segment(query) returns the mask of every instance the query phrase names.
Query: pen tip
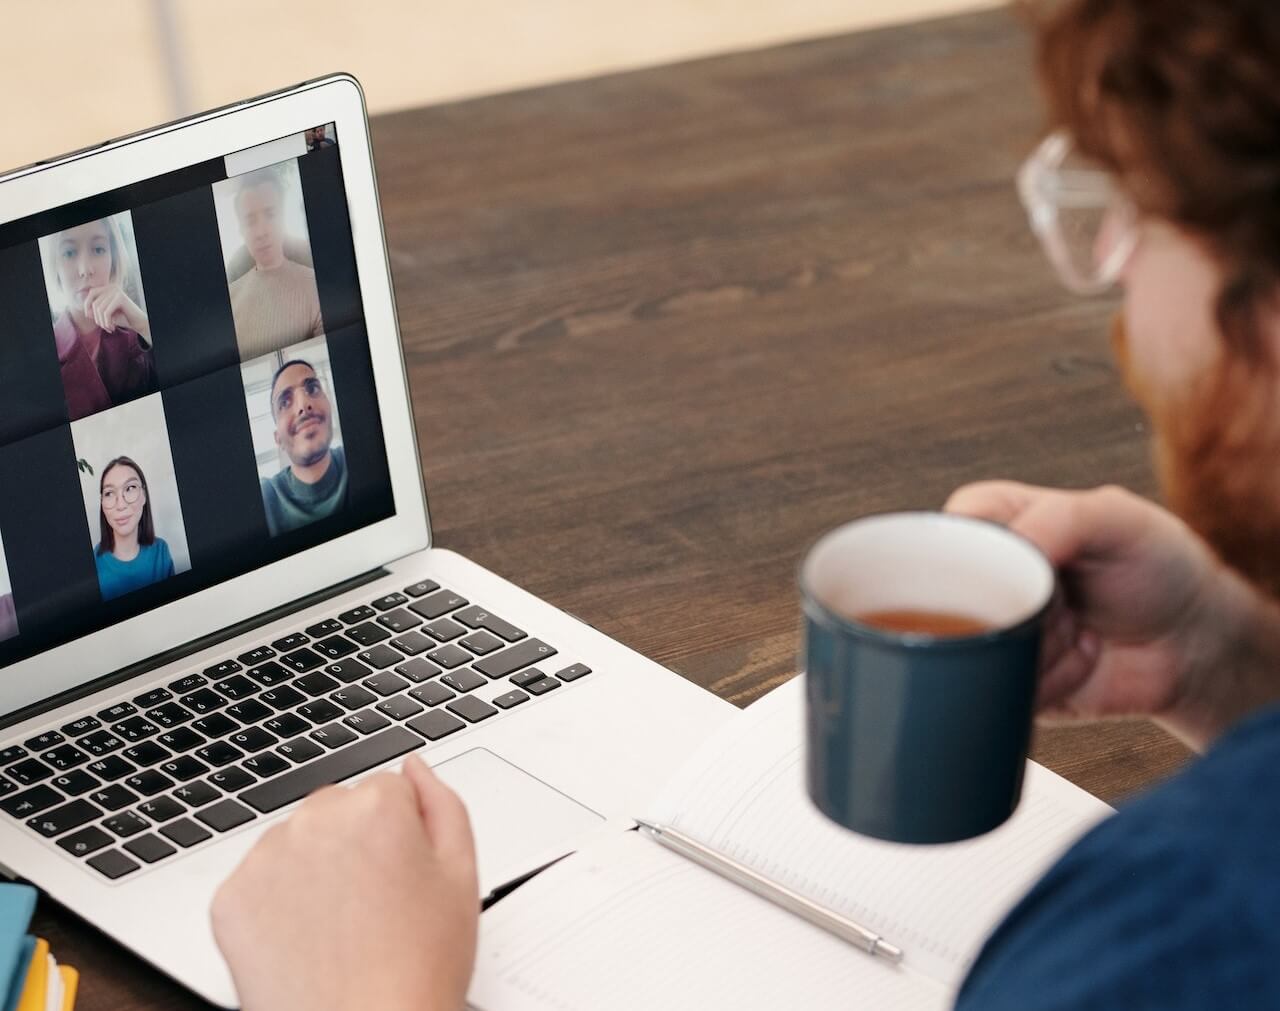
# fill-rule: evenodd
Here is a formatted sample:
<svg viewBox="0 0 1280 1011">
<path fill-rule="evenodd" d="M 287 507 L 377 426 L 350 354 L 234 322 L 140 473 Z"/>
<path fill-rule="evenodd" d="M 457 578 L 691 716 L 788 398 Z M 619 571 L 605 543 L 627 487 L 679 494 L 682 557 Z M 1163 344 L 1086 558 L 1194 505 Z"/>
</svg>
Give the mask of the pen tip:
<svg viewBox="0 0 1280 1011">
<path fill-rule="evenodd" d="M 632 818 L 639 828 L 645 829 L 651 832 L 655 832 L 658 830 L 658 826 L 650 822 L 636 818 Z"/>
</svg>

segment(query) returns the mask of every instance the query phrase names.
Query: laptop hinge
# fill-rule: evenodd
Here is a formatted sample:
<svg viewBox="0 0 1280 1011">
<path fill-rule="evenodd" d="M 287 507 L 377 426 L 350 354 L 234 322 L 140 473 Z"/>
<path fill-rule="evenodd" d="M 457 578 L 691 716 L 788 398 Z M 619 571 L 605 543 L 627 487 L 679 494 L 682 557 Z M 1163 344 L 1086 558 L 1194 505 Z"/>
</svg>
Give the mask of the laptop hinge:
<svg viewBox="0 0 1280 1011">
<path fill-rule="evenodd" d="M 379 567 L 212 633 L 192 640 L 96 679 L 88 683 L 39 701 L 0 718 L 0 731 L 44 712 L 50 711 L 82 697 L 97 693 L 113 685 L 125 682 L 258 628 L 334 598 L 348 591 L 389 575 L 389 569 Z"/>
</svg>

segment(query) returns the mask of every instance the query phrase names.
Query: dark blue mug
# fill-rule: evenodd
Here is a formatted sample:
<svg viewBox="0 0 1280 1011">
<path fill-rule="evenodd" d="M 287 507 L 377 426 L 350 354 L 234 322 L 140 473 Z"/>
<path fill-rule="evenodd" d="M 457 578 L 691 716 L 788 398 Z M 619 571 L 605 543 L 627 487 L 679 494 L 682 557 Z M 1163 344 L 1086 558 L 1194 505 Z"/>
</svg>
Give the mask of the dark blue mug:
<svg viewBox="0 0 1280 1011">
<path fill-rule="evenodd" d="M 815 806 L 837 823 L 866 836 L 903 843 L 946 843 L 974 837 L 1000 826 L 1017 807 L 1029 746 L 1043 625 L 1057 585 L 1052 565 L 1033 544 L 993 523 L 946 514 L 921 512 L 878 515 L 855 521 L 826 534 L 808 553 L 799 571 L 805 626 L 801 659 L 807 682 L 807 786 Z"/>
</svg>

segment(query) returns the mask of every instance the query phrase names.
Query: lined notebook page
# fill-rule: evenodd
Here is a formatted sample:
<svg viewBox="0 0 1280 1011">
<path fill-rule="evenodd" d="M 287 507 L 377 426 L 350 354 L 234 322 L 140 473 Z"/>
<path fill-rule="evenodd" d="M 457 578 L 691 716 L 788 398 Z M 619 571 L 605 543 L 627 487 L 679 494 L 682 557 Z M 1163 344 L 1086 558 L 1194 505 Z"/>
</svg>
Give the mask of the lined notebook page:
<svg viewBox="0 0 1280 1011">
<path fill-rule="evenodd" d="M 922 973 L 875 959 L 633 832 L 604 836 L 537 877 L 481 916 L 480 944 L 468 1005 L 487 1011 L 702 1011 L 713 1008 L 758 1011 L 802 1008 L 806 1011 L 941 1011 L 951 1005 L 952 991 Z"/>
<path fill-rule="evenodd" d="M 957 987 L 988 933 L 1037 878 L 1084 831 L 1111 811 L 1105 804 L 1035 763 L 1029 763 L 1021 802 L 1015 815 L 1000 829 L 976 840 L 941 846 L 909 846 L 872 840 L 836 827 L 810 804 L 803 781 L 803 682 L 799 677 L 757 702 L 704 745 L 642 817 L 670 825 L 774 879 L 880 933 L 907 953 L 903 963 L 953 988 Z"/>
</svg>

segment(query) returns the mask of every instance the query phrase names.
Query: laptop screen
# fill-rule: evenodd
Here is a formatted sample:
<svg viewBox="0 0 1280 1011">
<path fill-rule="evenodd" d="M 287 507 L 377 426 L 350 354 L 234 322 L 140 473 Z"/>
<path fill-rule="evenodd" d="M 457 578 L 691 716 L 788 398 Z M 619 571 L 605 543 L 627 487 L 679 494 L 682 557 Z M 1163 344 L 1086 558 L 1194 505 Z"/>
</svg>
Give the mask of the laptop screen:
<svg viewBox="0 0 1280 1011">
<path fill-rule="evenodd" d="M 391 516 L 394 503 L 360 295 L 339 142 L 331 123 L 0 226 L 0 307 L 8 333 L 0 343 L 0 667 L 13 663 Z"/>
</svg>

